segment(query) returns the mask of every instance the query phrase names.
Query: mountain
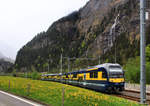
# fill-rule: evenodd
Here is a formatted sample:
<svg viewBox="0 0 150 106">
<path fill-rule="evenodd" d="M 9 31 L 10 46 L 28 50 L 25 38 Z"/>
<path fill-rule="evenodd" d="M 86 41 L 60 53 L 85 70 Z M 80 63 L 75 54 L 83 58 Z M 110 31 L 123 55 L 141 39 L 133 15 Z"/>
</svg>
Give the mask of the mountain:
<svg viewBox="0 0 150 106">
<path fill-rule="evenodd" d="M 5 58 L 5 57 L 0 51 L 0 58 Z"/>
<path fill-rule="evenodd" d="M 16 62 L 14 60 L 5 56 L 0 52 L 0 59 L 8 62 L 12 63 Z"/>
<path fill-rule="evenodd" d="M 5 59 L 0 59 L 0 73 L 3 72 L 8 72 L 9 71 L 9 67 L 10 69 L 13 65 L 13 63 L 3 60 Z"/>
<path fill-rule="evenodd" d="M 6 42 L 4 42 L 1 38 L 0 41 L 0 50 L 2 53 L 3 54 L 8 57 L 15 60 L 17 51 L 16 50 L 16 49 L 12 47 Z"/>
<path fill-rule="evenodd" d="M 62 18 L 55 22 L 50 26 L 46 32 L 45 31 L 37 34 L 37 35 L 22 48 L 18 52 L 15 63 L 20 69 L 25 68 L 29 68 L 34 65 L 40 72 L 43 68 L 50 58 L 51 62 L 49 67 L 57 67 L 60 62 L 60 56 L 62 53 L 64 57 L 96 57 L 101 56 L 101 62 L 114 62 L 114 54 L 116 54 L 116 58 L 117 62 L 121 64 L 125 64 L 129 57 L 133 57 L 139 55 L 139 40 L 140 36 L 139 34 L 140 28 L 139 23 L 140 25 L 139 8 L 139 0 L 90 0 L 85 6 L 78 11 L 72 13 L 67 16 Z M 148 39 L 150 31 L 147 30 L 146 34 Z M 149 21 L 146 29 L 150 28 Z M 150 40 L 147 40 L 147 44 L 149 44 Z"/>
<path fill-rule="evenodd" d="M 4 72 L 8 71 L 9 68 L 13 65 L 14 61 L 13 60 L 8 58 L 5 56 L 0 52 L 0 72 Z"/>
</svg>

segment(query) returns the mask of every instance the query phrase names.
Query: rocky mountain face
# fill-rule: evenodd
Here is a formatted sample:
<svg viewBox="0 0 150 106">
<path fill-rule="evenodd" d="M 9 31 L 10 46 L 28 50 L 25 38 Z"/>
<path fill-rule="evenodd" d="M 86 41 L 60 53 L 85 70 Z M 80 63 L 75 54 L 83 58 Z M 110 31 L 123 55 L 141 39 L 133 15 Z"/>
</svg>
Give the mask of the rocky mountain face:
<svg viewBox="0 0 150 106">
<path fill-rule="evenodd" d="M 101 62 L 114 62 L 114 57 L 115 53 L 117 62 L 121 64 L 125 64 L 128 58 L 133 57 L 139 55 L 139 32 L 140 28 L 139 23 L 140 23 L 139 10 L 139 0 L 90 0 L 85 6 L 78 11 L 72 13 L 67 16 L 62 18 L 51 25 L 46 32 L 42 32 L 38 34 L 29 42 L 22 48 L 20 50 L 17 55 L 15 64 L 17 64 L 18 68 L 29 68 L 32 64 L 40 70 L 46 63 L 48 58 L 52 61 L 50 65 L 51 67 L 55 67 L 59 64 L 60 60 L 60 55 L 62 54 L 67 57 L 96 57 L 101 56 Z M 147 24 L 147 29 L 149 28 L 149 24 Z M 147 30 L 146 34 L 148 35 L 149 31 Z M 147 45 L 149 42 L 147 39 Z"/>
<path fill-rule="evenodd" d="M 11 47 L 8 43 L 7 45 L 7 42 L 4 42 L 4 41 L 0 39 L 0 51 L 3 53 L 5 58 L 8 58 L 8 55 L 10 59 L 14 61 L 11 62 L 14 62 L 16 56 L 16 52 L 15 48 Z"/>
<path fill-rule="evenodd" d="M 8 72 L 9 68 L 11 68 L 13 65 L 13 63 L 6 61 L 2 59 L 0 59 L 0 73 L 3 72 Z"/>
<path fill-rule="evenodd" d="M 8 62 L 12 63 L 16 62 L 14 60 L 5 56 L 0 52 L 0 59 Z"/>
<path fill-rule="evenodd" d="M 0 72 L 4 72 L 8 71 L 9 68 L 13 65 L 12 60 L 8 58 L 1 53 L 0 54 Z M 10 62 L 10 60 L 11 60 L 11 61 Z"/>
<path fill-rule="evenodd" d="M 5 58 L 5 57 L 0 51 L 0 58 Z"/>
</svg>

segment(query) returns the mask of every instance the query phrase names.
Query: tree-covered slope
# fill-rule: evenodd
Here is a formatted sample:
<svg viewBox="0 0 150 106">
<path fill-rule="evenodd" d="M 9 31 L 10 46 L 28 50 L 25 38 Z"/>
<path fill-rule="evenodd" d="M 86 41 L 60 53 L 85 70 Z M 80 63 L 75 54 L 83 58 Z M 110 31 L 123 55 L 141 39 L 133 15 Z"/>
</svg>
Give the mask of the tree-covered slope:
<svg viewBox="0 0 150 106">
<path fill-rule="evenodd" d="M 57 67 L 60 62 L 60 55 L 62 54 L 67 57 L 96 57 L 101 56 L 101 62 L 114 62 L 115 44 L 116 48 L 117 62 L 121 64 L 125 64 L 128 58 L 133 57 L 139 55 L 139 32 L 140 28 L 139 23 L 139 0 L 90 0 L 85 6 L 78 11 L 72 13 L 67 16 L 62 18 L 51 25 L 46 32 L 42 32 L 38 34 L 29 42 L 22 48 L 18 52 L 15 64 L 18 69 L 30 68 L 33 64 L 39 71 L 43 71 L 43 67 L 46 67 L 49 58 L 51 68 Z M 114 30 L 112 28 L 115 22 L 115 19 L 118 19 Z M 147 35 L 149 34 L 149 31 L 147 30 Z M 147 24 L 147 28 L 149 28 Z"/>
<path fill-rule="evenodd" d="M 10 62 L 3 59 L 0 59 L 0 73 L 7 72 L 9 72 L 11 67 L 13 66 L 13 63 Z"/>
</svg>

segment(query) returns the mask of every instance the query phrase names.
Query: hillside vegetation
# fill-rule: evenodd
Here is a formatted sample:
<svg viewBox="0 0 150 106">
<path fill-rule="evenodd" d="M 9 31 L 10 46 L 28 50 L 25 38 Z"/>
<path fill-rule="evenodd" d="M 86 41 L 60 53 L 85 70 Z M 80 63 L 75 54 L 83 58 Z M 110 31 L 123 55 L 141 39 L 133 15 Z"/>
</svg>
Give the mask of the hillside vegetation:
<svg viewBox="0 0 150 106">
<path fill-rule="evenodd" d="M 11 67 L 13 66 L 13 63 L 10 62 L 0 58 L 0 73 L 4 73 L 9 71 L 9 69 L 11 73 L 12 69 Z"/>
<path fill-rule="evenodd" d="M 125 71 L 125 75 L 127 75 L 125 77 L 127 82 L 136 83 L 140 83 L 140 57 L 138 56 L 134 58 L 129 58 L 127 63 L 124 67 Z M 150 76 L 150 43 L 148 46 L 147 44 L 146 51 L 146 83 L 149 84 L 150 84 L 150 79 L 149 74 Z"/>
<path fill-rule="evenodd" d="M 41 72 L 42 71 L 46 71 L 49 63 L 50 71 L 54 69 L 58 70 L 60 62 L 60 56 L 62 53 L 64 57 L 93 57 L 97 58 L 99 55 L 101 58 L 101 63 L 110 62 L 114 62 L 114 56 L 115 46 L 116 44 L 117 63 L 120 63 L 122 65 L 126 64 L 127 60 L 132 57 L 139 56 L 139 26 L 139 0 L 90 0 L 85 6 L 78 11 L 72 13 L 67 16 L 62 18 L 55 22 L 49 27 L 47 31 L 44 31 L 38 34 L 30 41 L 20 49 L 17 55 L 15 66 L 19 71 L 26 71 L 31 70 L 31 66 L 35 67 L 37 71 Z M 119 15 L 117 24 L 111 35 L 110 34 L 112 25 L 113 25 L 115 20 L 117 15 Z M 76 59 L 72 60 L 72 64 L 80 63 Z M 88 63 L 94 63 L 90 65 L 98 64 L 98 60 L 95 62 L 90 62 Z M 148 39 L 150 32 L 147 30 L 146 34 Z M 149 21 L 146 28 L 149 29 Z M 147 39 L 147 44 L 149 44 L 150 40 Z M 84 65 L 84 61 L 79 67 Z M 110 47 L 111 40 L 113 44 Z M 67 62 L 63 63 L 67 65 Z"/>
</svg>

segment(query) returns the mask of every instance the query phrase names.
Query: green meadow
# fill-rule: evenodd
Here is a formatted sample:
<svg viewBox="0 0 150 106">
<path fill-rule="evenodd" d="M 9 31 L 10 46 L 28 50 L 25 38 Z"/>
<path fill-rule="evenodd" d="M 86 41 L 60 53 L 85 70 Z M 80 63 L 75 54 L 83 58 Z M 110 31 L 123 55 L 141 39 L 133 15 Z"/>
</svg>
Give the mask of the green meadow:
<svg viewBox="0 0 150 106">
<path fill-rule="evenodd" d="M 30 99 L 36 100 L 51 106 L 61 106 L 63 102 L 62 98 L 64 98 L 64 106 L 139 106 L 139 104 L 135 102 L 121 98 L 116 97 L 105 94 L 82 88 L 68 85 L 55 82 L 46 81 L 34 80 L 22 78 L 15 77 L 1 76 L 0 79 L 0 89 L 6 91 L 10 92 L 14 94 L 29 98 Z M 62 88 L 64 88 L 64 96 L 62 96 Z"/>
</svg>

